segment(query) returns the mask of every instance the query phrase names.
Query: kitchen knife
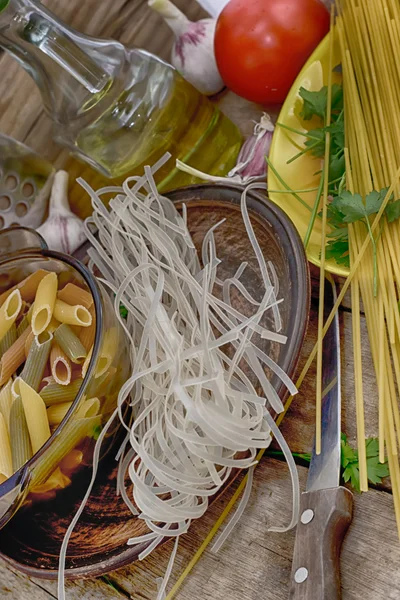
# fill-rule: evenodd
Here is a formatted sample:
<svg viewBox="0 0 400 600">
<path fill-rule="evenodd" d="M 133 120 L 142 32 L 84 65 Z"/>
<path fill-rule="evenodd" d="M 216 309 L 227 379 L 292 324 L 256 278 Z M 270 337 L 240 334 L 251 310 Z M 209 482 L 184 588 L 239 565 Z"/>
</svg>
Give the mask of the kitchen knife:
<svg viewBox="0 0 400 600">
<path fill-rule="evenodd" d="M 341 458 L 341 382 L 339 317 L 337 313 L 323 341 L 323 388 L 322 411 L 322 443 L 320 455 L 316 455 L 314 446 L 305 493 L 301 497 L 300 519 L 297 528 L 290 588 L 289 600 L 337 600 L 341 598 L 340 574 L 340 553 L 343 540 L 352 519 L 353 495 L 348 489 L 339 486 Z M 337 297 L 335 284 L 325 279 L 325 320 L 332 309 Z"/>
</svg>

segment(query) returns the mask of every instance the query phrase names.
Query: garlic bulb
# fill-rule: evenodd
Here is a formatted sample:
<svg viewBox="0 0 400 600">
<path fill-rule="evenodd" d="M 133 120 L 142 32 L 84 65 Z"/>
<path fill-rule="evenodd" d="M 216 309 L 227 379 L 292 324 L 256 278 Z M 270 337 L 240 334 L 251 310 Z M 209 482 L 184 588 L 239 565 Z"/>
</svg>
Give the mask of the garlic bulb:
<svg viewBox="0 0 400 600">
<path fill-rule="evenodd" d="M 266 158 L 269 154 L 270 148 L 275 127 L 267 113 L 263 113 L 260 122 L 255 125 L 253 133 L 244 143 L 239 154 L 236 166 L 230 171 L 226 177 L 214 176 L 200 171 L 186 164 L 179 160 L 176 161 L 176 167 L 181 171 L 203 180 L 216 183 L 230 183 L 242 185 L 246 185 L 256 181 L 265 180 L 267 175 L 267 163 Z"/>
<path fill-rule="evenodd" d="M 248 183 L 258 177 L 265 178 L 267 174 L 267 164 L 265 157 L 269 155 L 270 148 L 275 127 L 267 113 L 263 113 L 261 120 L 255 125 L 253 135 L 248 138 L 244 143 L 239 154 L 237 161 L 237 165 L 228 173 L 228 177 L 233 177 L 236 175 L 240 175 L 244 183 Z"/>
<path fill-rule="evenodd" d="M 86 240 L 83 221 L 71 211 L 68 200 L 68 173 L 64 171 L 58 171 L 55 175 L 51 193 L 48 219 L 37 229 L 38 233 L 42 236 L 51 250 L 57 251 L 69 254 L 73 254 Z"/>
<path fill-rule="evenodd" d="M 170 0 L 149 0 L 148 4 L 154 10 L 163 16 L 165 20 L 174 33 L 176 38 L 172 51 L 171 62 L 181 75 L 202 93 L 206 95 L 212 95 L 217 93 L 225 87 L 217 67 L 214 52 L 214 39 L 216 24 L 216 20 L 209 18 L 192 23 Z"/>
</svg>

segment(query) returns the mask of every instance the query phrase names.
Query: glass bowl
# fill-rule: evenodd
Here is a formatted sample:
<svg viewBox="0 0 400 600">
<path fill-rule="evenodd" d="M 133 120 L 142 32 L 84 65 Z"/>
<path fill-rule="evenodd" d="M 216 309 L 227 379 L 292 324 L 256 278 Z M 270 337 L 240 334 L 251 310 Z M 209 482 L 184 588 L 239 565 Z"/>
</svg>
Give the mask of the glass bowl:
<svg viewBox="0 0 400 600">
<path fill-rule="evenodd" d="M 54 498 L 58 491 L 71 485 L 77 472 L 91 465 L 95 442 L 103 426 L 109 419 L 116 407 L 119 390 L 128 376 L 129 362 L 125 360 L 127 349 L 124 333 L 116 317 L 110 297 L 102 286 L 82 263 L 70 256 L 48 250 L 45 242 L 35 231 L 23 228 L 12 228 L 0 232 L 0 294 L 40 269 L 56 272 L 61 284 L 74 283 L 92 294 L 96 318 L 95 338 L 92 355 L 88 369 L 71 407 L 65 417 L 46 442 L 33 457 L 0 486 L 0 527 L 4 526 L 22 505 Z M 83 417 L 78 414 L 83 402 L 92 398 L 99 398 L 100 407 L 95 414 L 89 414 Z M 112 445 L 119 428 L 119 423 L 117 418 L 114 425 L 108 432 L 102 448 L 102 458 Z"/>
</svg>

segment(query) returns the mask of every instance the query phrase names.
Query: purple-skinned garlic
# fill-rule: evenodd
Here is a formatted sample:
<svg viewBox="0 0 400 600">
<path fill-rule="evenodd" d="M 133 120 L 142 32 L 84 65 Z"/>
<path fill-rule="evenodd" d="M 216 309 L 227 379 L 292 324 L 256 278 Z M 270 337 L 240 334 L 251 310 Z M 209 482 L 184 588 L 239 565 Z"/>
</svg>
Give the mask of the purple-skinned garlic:
<svg viewBox="0 0 400 600">
<path fill-rule="evenodd" d="M 268 114 L 264 112 L 261 121 L 255 125 L 253 135 L 248 138 L 244 143 L 239 154 L 237 161 L 237 165 L 229 172 L 228 177 L 233 177 L 236 175 L 240 175 L 244 183 L 248 183 L 256 178 L 265 178 L 267 174 L 267 163 L 265 157 L 269 155 L 272 138 L 274 130 L 274 126 Z"/>
<path fill-rule="evenodd" d="M 203 180 L 217 183 L 232 183 L 242 185 L 246 185 L 250 183 L 266 179 L 267 173 L 267 163 L 266 158 L 269 154 L 274 130 L 274 125 L 267 113 L 263 113 L 260 122 L 256 123 L 254 128 L 253 135 L 248 138 L 244 143 L 239 154 L 236 166 L 230 171 L 226 177 L 215 176 L 204 173 L 186 164 L 179 160 L 175 161 L 178 169 L 191 175 Z"/>
<path fill-rule="evenodd" d="M 214 52 L 214 39 L 216 24 L 216 20 L 211 18 L 203 19 L 197 22 L 192 22 L 169 0 L 149 0 L 148 5 L 162 16 L 175 34 L 175 42 L 172 49 L 171 62 L 180 74 L 203 94 L 208 95 L 216 94 L 225 87 L 217 67 Z"/>
</svg>

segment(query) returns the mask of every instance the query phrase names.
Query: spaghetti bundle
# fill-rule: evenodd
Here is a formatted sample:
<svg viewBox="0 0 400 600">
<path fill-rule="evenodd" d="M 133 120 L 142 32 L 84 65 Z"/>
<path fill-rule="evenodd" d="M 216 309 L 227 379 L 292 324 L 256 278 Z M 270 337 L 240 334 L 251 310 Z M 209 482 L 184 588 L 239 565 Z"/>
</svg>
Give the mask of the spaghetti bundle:
<svg viewBox="0 0 400 600">
<path fill-rule="evenodd" d="M 400 160 L 400 5 L 394 0 L 337 0 L 336 37 L 340 46 L 343 76 L 346 174 L 346 187 L 352 194 L 357 193 L 365 200 L 371 192 L 379 192 L 384 205 L 400 198 L 398 175 Z M 352 282 L 352 308 L 358 438 L 361 490 L 368 490 L 367 476 L 362 377 L 360 318 L 360 292 L 362 298 L 378 385 L 380 461 L 384 462 L 386 454 L 389 463 L 398 528 L 400 533 L 400 473 L 398 456 L 400 437 L 400 419 L 398 398 L 400 390 L 400 314 L 398 302 L 400 295 L 400 259 L 398 249 L 400 238 L 400 223 L 398 219 L 390 222 L 384 214 L 375 232 L 368 231 L 368 223 L 356 222 L 349 226 L 350 260 L 354 264 L 368 235 L 371 240 Z M 394 191 L 394 196 L 388 194 L 388 188 Z"/>
</svg>

